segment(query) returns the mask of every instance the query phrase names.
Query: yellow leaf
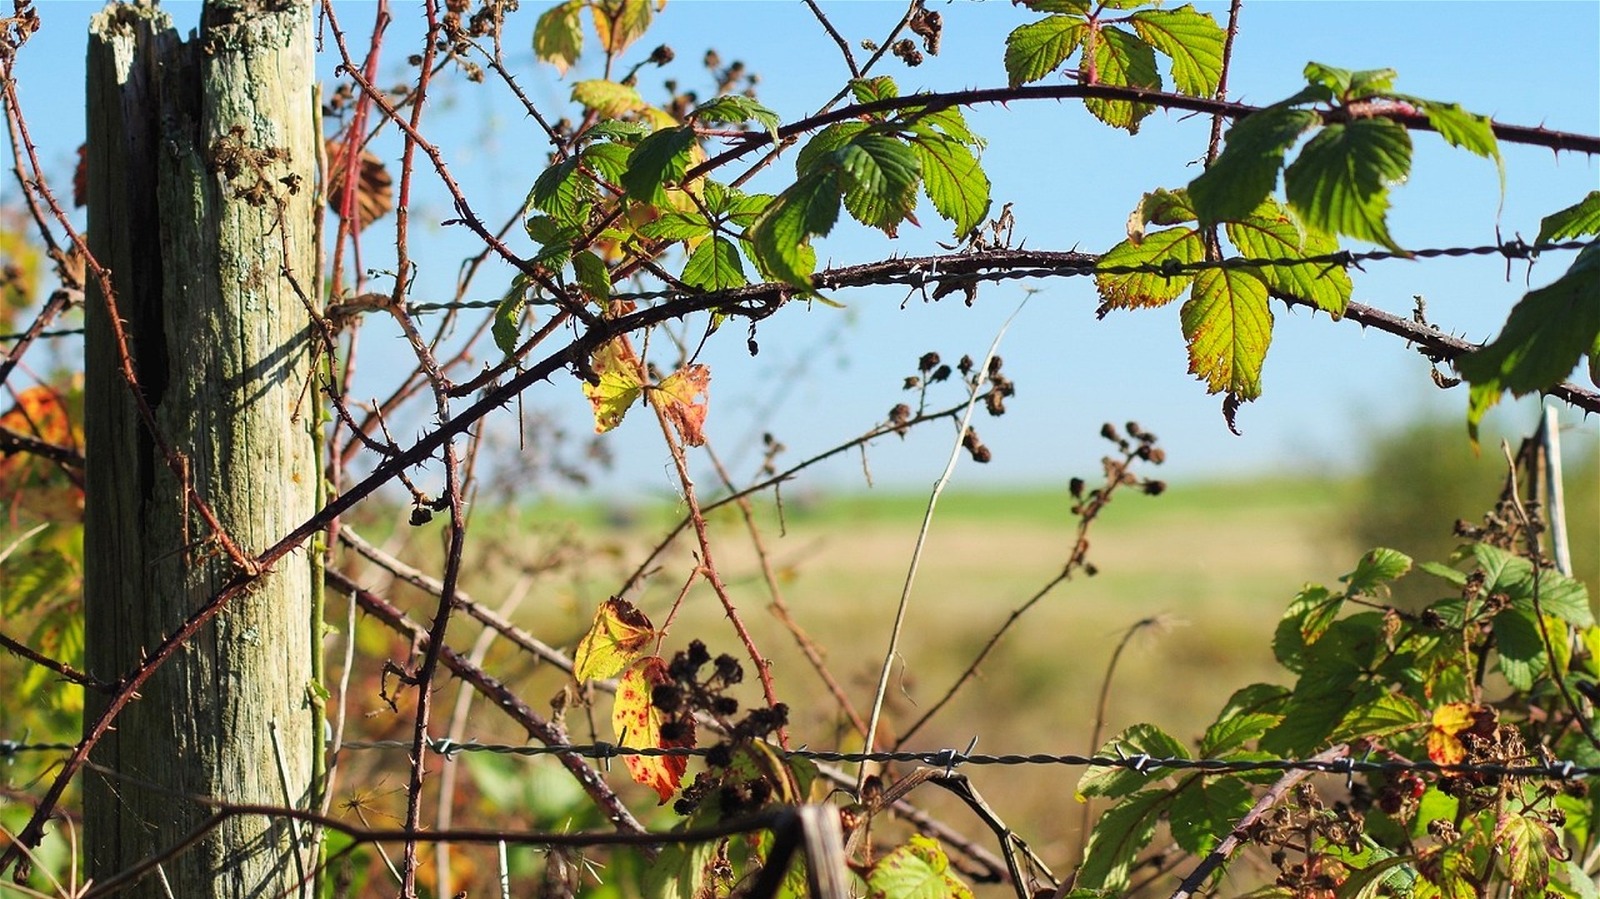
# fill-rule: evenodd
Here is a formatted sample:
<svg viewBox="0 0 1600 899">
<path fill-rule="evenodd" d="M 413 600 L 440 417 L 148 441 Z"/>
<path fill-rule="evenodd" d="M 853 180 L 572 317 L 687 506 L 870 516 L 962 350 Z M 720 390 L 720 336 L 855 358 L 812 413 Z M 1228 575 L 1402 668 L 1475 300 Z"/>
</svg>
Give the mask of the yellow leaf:
<svg viewBox="0 0 1600 899">
<path fill-rule="evenodd" d="M 621 672 L 637 659 L 646 645 L 657 636 L 648 617 L 625 599 L 614 597 L 603 602 L 597 611 L 591 627 L 578 646 L 574 662 L 574 676 L 580 683 L 587 680 L 612 677 Z"/>
<path fill-rule="evenodd" d="M 640 364 L 629 344 L 619 338 L 603 345 L 595 351 L 591 359 L 591 367 L 598 380 L 597 384 L 585 383 L 583 389 L 594 409 L 596 434 L 613 430 L 621 421 L 629 408 L 638 398 L 643 388 Z"/>
<path fill-rule="evenodd" d="M 1470 703 L 1456 702 L 1443 705 L 1433 711 L 1427 740 L 1429 758 L 1438 764 L 1458 764 L 1466 758 L 1465 746 L 1459 738 L 1459 734 L 1472 728 L 1476 721 L 1476 710 Z"/>
<path fill-rule="evenodd" d="M 661 382 L 654 390 L 652 400 L 674 426 L 683 442 L 691 446 L 701 446 L 704 442 L 703 427 L 707 412 L 707 405 L 704 398 L 709 386 L 710 373 L 707 365 L 695 364 L 681 369 Z"/>
<path fill-rule="evenodd" d="M 638 661 L 622 678 L 614 702 L 612 721 L 620 745 L 632 748 L 656 748 L 693 747 L 695 742 L 692 720 L 686 716 L 678 720 L 666 715 L 655 707 L 652 696 L 654 687 L 670 683 L 666 664 L 660 657 L 652 656 Z M 634 781 L 655 789 L 663 805 L 678 789 L 687 767 L 687 757 L 626 755 L 624 761 Z M 671 726 L 673 739 L 669 739 L 662 733 L 665 726 Z"/>
<path fill-rule="evenodd" d="M 612 55 L 618 54 L 647 30 L 652 18 L 651 4 L 645 0 L 600 0 L 591 6 L 594 24 L 602 46 Z"/>
</svg>

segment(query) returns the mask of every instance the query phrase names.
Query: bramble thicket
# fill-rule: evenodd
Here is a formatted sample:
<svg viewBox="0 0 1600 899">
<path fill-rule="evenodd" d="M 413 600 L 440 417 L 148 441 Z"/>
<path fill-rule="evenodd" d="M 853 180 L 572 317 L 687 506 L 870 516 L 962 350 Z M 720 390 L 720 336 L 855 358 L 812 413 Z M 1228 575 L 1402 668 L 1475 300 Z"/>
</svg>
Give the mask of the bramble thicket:
<svg viewBox="0 0 1600 899">
<path fill-rule="evenodd" d="M 1063 714 L 1095 722 L 1091 744 L 1046 755 L 918 742 L 1058 589 L 1097 573 L 1090 538 L 1108 505 L 1163 495 L 1166 447 L 1140 423 L 1092 425 L 1106 441 L 1098 475 L 1064 485 L 1057 571 L 910 701 L 902 648 L 949 625 L 915 614 L 937 505 L 958 463 L 1005 463 L 977 426 L 1061 385 L 1015 384 L 991 334 L 976 345 L 906 359 L 903 383 L 880 385 L 888 415 L 860 434 L 841 421 L 833 448 L 798 461 L 768 432 L 754 475 L 734 471 L 706 435 L 711 391 L 736 365 L 701 358 L 707 344 L 782 345 L 787 307 L 836 305 L 855 288 L 890 286 L 955 316 L 999 280 L 1092 279 L 1103 316 L 1176 314 L 1193 376 L 1219 398 L 1227 427 L 1262 393 L 1276 302 L 1384 333 L 1461 396 L 1461 441 L 1478 444 L 1485 414 L 1509 394 L 1600 413 L 1600 190 L 1548 211 L 1535 236 L 1478 247 L 1407 247 L 1389 229 L 1390 191 L 1410 175 L 1415 142 L 1441 142 L 1506 177 L 1506 144 L 1594 156 L 1600 137 L 1501 121 L 1405 90 L 1403 73 L 1306 62 L 1300 89 L 1268 105 L 1228 100 L 1229 66 L 1251 43 L 1239 0 L 1210 12 L 1148 0 L 1016 0 L 1025 17 L 997 47 L 1008 82 L 937 94 L 915 90 L 917 67 L 956 43 L 936 4 L 912 0 L 870 41 L 844 35 L 823 4 L 802 0 L 847 75 L 817 109 L 769 109 L 758 73 L 708 52 L 701 68 L 651 37 L 666 0 L 427 0 L 404 8 L 427 24 L 414 46 L 387 31 L 402 5 L 209 0 L 187 40 L 155 4 L 107 5 L 88 33 L 87 137 L 74 177 L 48 171 L 35 145 L 44 114 L 19 96 L 15 67 L 57 10 L 19 0 L 0 27 L 0 71 L 12 172 L 0 223 L 1 492 L 9 512 L 1 545 L 0 895 L 355 896 L 963 897 L 980 884 L 1024 898 L 1217 893 L 1320 899 L 1600 896 L 1600 834 L 1588 777 L 1600 771 L 1600 628 L 1567 553 L 1554 425 L 1505 454 L 1505 488 L 1445 559 L 1416 559 L 1382 546 L 1352 557 L 1338 583 L 1301 587 L 1276 624 L 1276 680 L 1218 685 L 1221 708 L 1191 740 L 1150 722 L 1103 735 L 1112 674 L 1139 621 L 1113 649 L 1097 709 L 1006 708 L 1047 735 Z M 773 553 L 811 468 L 886 440 L 944 440 L 949 460 L 914 527 L 904 585 L 852 645 L 813 639 L 784 595 L 794 575 Z M 1210 140 L 1169 152 L 1202 160 L 1186 183 L 1149 183 L 1112 247 L 1035 247 L 984 169 L 986 144 L 965 112 L 997 103 L 1026 118 L 1041 102 L 1134 135 L 1157 112 L 1203 117 Z M 1363 264 L 1474 254 L 1545 264 L 1487 344 L 1454 337 L 1450 323 L 1354 302 Z M 678 494 L 671 519 L 593 522 L 592 505 L 562 500 L 568 526 L 533 530 L 521 489 L 541 477 L 579 496 L 624 417 L 650 421 Z M 539 138 L 514 216 L 486 221 L 435 134 L 440 104 L 491 91 Z M 1076 846 L 1043 842 L 984 795 L 992 774 L 1023 785 L 1075 783 L 1056 816 L 1083 822 Z M 364 325 L 392 321 L 412 355 L 398 386 L 376 398 L 356 362 Z M 519 604 L 588 595 L 583 632 L 543 631 Z M 536 405 L 551 394 L 586 397 L 596 438 L 575 439 Z M 886 258 L 852 258 L 841 237 L 873 230 L 904 241 Z M 468 258 L 438 259 L 422 227 L 472 234 Z M 414 283 L 434 269 L 455 271 L 453 298 L 415 297 Z M 447 196 L 448 219 L 422 222 L 414 197 Z M 563 103 L 531 100 L 530 81 L 560 79 Z M 776 617 L 781 649 L 748 616 L 758 602 Z M 870 660 L 871 681 L 838 673 L 844 657 Z M 509 61 L 531 43 L 536 71 Z M 398 59 L 406 79 L 379 83 Z"/>
</svg>

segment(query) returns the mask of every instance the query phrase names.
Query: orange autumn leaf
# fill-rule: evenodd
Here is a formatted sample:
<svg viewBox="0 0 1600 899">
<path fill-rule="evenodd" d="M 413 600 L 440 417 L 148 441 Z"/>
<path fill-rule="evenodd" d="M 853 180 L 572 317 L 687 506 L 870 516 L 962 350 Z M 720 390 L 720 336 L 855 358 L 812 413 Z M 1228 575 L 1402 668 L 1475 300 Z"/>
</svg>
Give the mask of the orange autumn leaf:
<svg viewBox="0 0 1600 899">
<path fill-rule="evenodd" d="M 675 428 L 683 442 L 690 446 L 701 446 L 704 442 L 703 428 L 707 413 L 706 395 L 710 378 L 709 368 L 702 364 L 694 364 L 681 369 L 662 381 L 654 390 L 652 399 Z"/>
<path fill-rule="evenodd" d="M 0 440 L 0 498 L 17 500 L 24 508 L 49 520 L 75 520 L 82 514 L 83 492 L 76 483 L 63 476 L 57 463 L 22 450 L 10 448 L 14 445 Z M 21 391 L 14 406 L 0 417 L 0 437 L 10 435 L 47 444 L 65 450 L 76 452 L 81 445 L 81 433 L 74 425 L 60 392 L 52 387 L 40 385 Z"/>
<path fill-rule="evenodd" d="M 647 644 L 657 636 L 648 617 L 625 599 L 613 597 L 600 604 L 590 629 L 580 642 L 575 654 L 573 675 L 580 683 L 587 680 L 612 677 L 624 670 L 638 658 Z"/>
<path fill-rule="evenodd" d="M 619 338 L 602 345 L 591 355 L 590 366 L 599 383 L 584 382 L 583 390 L 593 406 L 596 434 L 613 430 L 622 420 L 628 409 L 637 400 L 643 389 L 643 381 L 640 364 L 631 347 L 625 340 Z"/>
<path fill-rule="evenodd" d="M 1440 764 L 1458 764 L 1466 758 L 1465 746 L 1460 738 L 1461 734 L 1474 728 L 1478 719 L 1478 710 L 1470 703 L 1456 702 L 1437 707 L 1432 714 L 1427 739 L 1429 759 Z"/>
<path fill-rule="evenodd" d="M 658 748 L 691 747 L 695 745 L 692 718 L 678 719 L 662 713 L 653 702 L 654 687 L 670 683 L 666 663 L 656 655 L 640 660 L 624 674 L 618 686 L 613 708 L 612 723 L 620 745 L 633 748 Z M 664 805 L 678 790 L 687 767 L 687 756 L 658 756 L 624 755 L 624 761 L 634 781 L 653 788 Z M 664 727 L 676 732 L 671 740 L 664 734 Z"/>
</svg>

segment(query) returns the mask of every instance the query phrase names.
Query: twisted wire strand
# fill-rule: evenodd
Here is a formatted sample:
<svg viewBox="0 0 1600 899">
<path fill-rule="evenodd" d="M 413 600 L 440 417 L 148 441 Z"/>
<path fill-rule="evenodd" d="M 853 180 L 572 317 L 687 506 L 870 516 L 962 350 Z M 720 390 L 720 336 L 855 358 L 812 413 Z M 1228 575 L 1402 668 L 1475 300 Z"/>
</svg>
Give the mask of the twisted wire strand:
<svg viewBox="0 0 1600 899">
<path fill-rule="evenodd" d="M 920 287 L 947 281 L 960 284 L 1049 277 L 1071 277 L 1097 274 L 1110 275 L 1149 274 L 1171 278 L 1211 269 L 1253 269 L 1316 266 L 1341 269 L 1360 268 L 1361 263 L 1399 259 L 1454 258 L 1499 255 L 1509 260 L 1530 260 L 1547 251 L 1580 250 L 1599 244 L 1595 239 L 1539 243 L 1514 241 L 1466 247 L 1425 248 L 1406 252 L 1379 250 L 1358 253 L 1346 251 L 1303 257 L 1239 257 L 1183 263 L 1171 260 L 1161 263 L 1101 265 L 1096 255 L 1073 253 L 1057 254 L 1071 258 L 1055 264 L 944 273 L 917 265 L 904 272 L 883 272 L 861 281 L 839 280 L 837 275 L 862 266 L 817 273 L 817 286 L 829 289 L 897 284 Z M 499 308 L 503 299 L 483 299 L 448 302 L 409 303 L 405 310 L 418 315 L 454 310 L 483 310 Z M 669 300 L 692 294 L 678 288 L 614 293 L 613 299 L 629 301 Z M 1005 266 L 1010 253 L 981 252 L 966 256 L 937 257 L 946 260 Z M 82 328 L 45 331 L 35 336 L 41 339 L 82 335 Z M 732 300 L 755 290 L 772 289 L 779 285 L 762 284 L 725 291 Z M 0 341 L 17 341 L 26 336 L 25 332 L 0 334 Z"/>
</svg>

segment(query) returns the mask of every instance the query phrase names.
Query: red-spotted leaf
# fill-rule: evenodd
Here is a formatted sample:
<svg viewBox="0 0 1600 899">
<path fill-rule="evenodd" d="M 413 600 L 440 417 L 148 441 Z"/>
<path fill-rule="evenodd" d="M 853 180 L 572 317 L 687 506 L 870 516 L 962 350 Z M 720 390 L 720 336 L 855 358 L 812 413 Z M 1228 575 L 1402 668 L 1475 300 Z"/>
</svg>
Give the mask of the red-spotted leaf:
<svg viewBox="0 0 1600 899">
<path fill-rule="evenodd" d="M 654 704 L 653 692 L 656 687 L 670 683 L 666 663 L 660 657 L 652 656 L 640 660 L 623 675 L 614 701 L 612 723 L 620 745 L 631 748 L 658 748 L 691 747 L 695 745 L 692 719 L 678 720 L 662 713 Z M 653 788 L 664 805 L 678 789 L 687 767 L 687 756 L 648 756 L 631 754 L 623 757 L 633 781 Z M 670 722 L 677 732 L 670 741 L 663 733 L 663 727 Z"/>
</svg>

